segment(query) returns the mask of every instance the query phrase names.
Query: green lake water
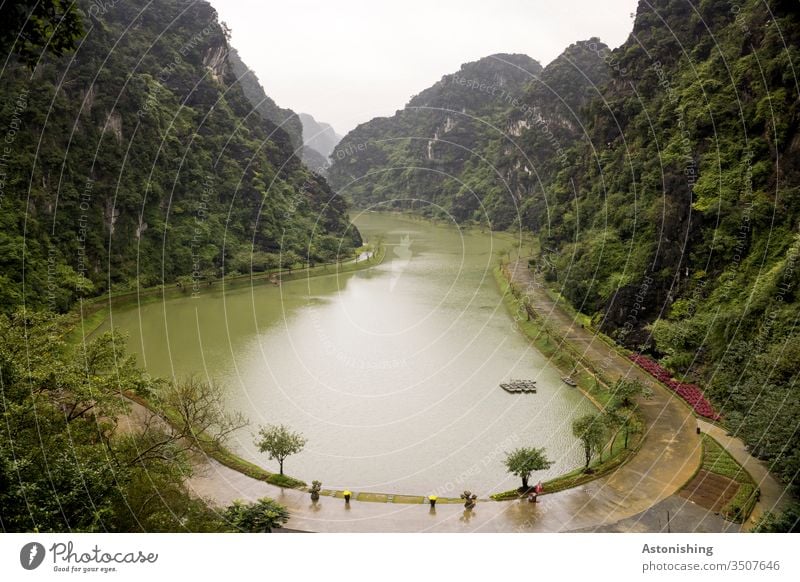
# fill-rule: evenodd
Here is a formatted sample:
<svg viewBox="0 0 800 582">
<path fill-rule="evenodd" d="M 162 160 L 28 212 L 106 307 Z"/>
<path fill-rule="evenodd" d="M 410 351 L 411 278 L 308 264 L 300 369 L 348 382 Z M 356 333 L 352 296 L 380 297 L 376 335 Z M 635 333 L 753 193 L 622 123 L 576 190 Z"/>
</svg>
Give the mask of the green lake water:
<svg viewBox="0 0 800 582">
<path fill-rule="evenodd" d="M 278 466 L 259 453 L 251 441 L 259 423 L 284 423 L 309 438 L 305 451 L 286 460 L 285 472 L 307 481 L 319 478 L 325 487 L 377 492 L 458 494 L 467 487 L 482 496 L 518 486 L 518 480 L 505 474 L 502 453 L 518 446 L 544 446 L 555 465 L 532 478 L 541 480 L 580 466 L 583 454 L 571 433 L 571 420 L 593 408 L 579 393 L 559 380 L 561 375 L 514 327 L 491 272 L 500 252 L 513 244 L 511 236 L 479 233 L 388 214 L 366 213 L 353 218 L 367 241 L 383 237 L 388 248 L 382 265 L 353 273 L 325 276 L 286 282 L 278 288 L 266 282 L 226 290 L 218 283 L 199 294 L 116 309 L 102 328 L 127 332 L 130 347 L 151 374 L 174 378 L 193 373 L 217 379 L 225 385 L 229 408 L 244 412 L 252 424 L 232 437 L 229 448 L 268 469 Z M 497 386 L 509 378 L 537 379 L 538 394 L 510 395 Z"/>
</svg>

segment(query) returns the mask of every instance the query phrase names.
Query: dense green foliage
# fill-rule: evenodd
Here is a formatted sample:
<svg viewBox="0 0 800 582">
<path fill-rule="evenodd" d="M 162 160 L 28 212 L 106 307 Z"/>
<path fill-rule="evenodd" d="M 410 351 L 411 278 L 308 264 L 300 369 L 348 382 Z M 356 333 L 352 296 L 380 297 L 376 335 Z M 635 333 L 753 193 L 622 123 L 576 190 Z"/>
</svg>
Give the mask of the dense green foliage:
<svg viewBox="0 0 800 582">
<path fill-rule="evenodd" d="M 256 502 L 247 504 L 237 501 L 227 508 L 223 516 L 225 521 L 238 531 L 252 533 L 271 533 L 273 529 L 285 525 L 289 518 L 287 510 L 275 501 L 264 497 Z"/>
<path fill-rule="evenodd" d="M 76 41 L 82 33 L 82 21 L 76 5 L 68 0 L 14 0 L 0 3 L 0 55 L 4 60 L 12 55 L 27 66 L 33 68 L 46 53 L 60 56 L 73 49 Z"/>
<path fill-rule="evenodd" d="M 593 457 L 601 453 L 606 442 L 607 432 L 607 420 L 603 415 L 591 413 L 574 420 L 572 426 L 573 435 L 580 440 L 584 451 L 585 462 L 584 471 L 589 471 L 589 466 Z"/>
<path fill-rule="evenodd" d="M 61 342 L 64 321 L 49 314 L 20 312 L 0 316 L 0 373 L 2 428 L 0 432 L 0 527 L 5 531 L 202 531 L 219 529 L 217 518 L 202 502 L 190 497 L 182 482 L 190 471 L 185 455 L 171 441 L 158 448 L 158 455 L 140 455 L 157 443 L 170 440 L 168 433 L 156 426 L 131 431 L 122 429 L 118 420 L 129 410 L 121 395 L 123 389 L 150 395 L 159 386 L 140 371 L 130 356 L 124 355 L 108 333 L 84 346 L 69 347 Z"/>
<path fill-rule="evenodd" d="M 283 470 L 284 462 L 287 457 L 298 453 L 302 451 L 308 441 L 301 434 L 293 431 L 283 425 L 268 425 L 260 427 L 256 441 L 256 444 L 260 452 L 268 454 L 270 459 L 278 460 L 279 464 L 279 474 L 283 476 Z"/>
<path fill-rule="evenodd" d="M 395 206 L 420 208 L 406 198 L 435 202 L 440 210 L 426 209 L 427 214 L 449 213 L 455 220 L 487 223 L 494 228 L 519 227 L 538 233 L 540 252 L 532 264 L 572 305 L 592 318 L 593 325 L 632 349 L 648 352 L 680 380 L 701 384 L 731 429 L 786 482 L 797 486 L 800 467 L 800 365 L 800 334 L 797 330 L 800 236 L 800 21 L 796 2 L 785 0 L 660 0 L 640 3 L 630 38 L 613 52 L 594 39 L 573 46 L 520 90 L 523 105 L 494 108 L 475 102 L 484 91 L 450 92 L 449 110 L 428 122 L 410 106 L 391 118 L 373 120 L 350 133 L 337 148 L 329 175 L 335 186 L 361 206 L 386 201 Z M 454 152 L 456 147 L 442 143 L 472 114 L 468 144 L 463 162 L 435 164 L 437 151 Z M 416 151 L 389 144 L 420 143 Z M 443 91 L 441 82 L 421 95 Z M 426 161 L 425 146 L 435 155 Z"/>
<path fill-rule="evenodd" d="M 544 448 L 522 447 L 507 453 L 504 462 L 508 471 L 512 474 L 521 478 L 522 482 L 522 489 L 527 491 L 528 485 L 528 481 L 532 472 L 549 469 L 552 465 L 552 461 L 548 460 Z"/>
<path fill-rule="evenodd" d="M 777 513 L 769 512 L 762 516 L 753 531 L 757 532 L 774 533 L 796 533 L 800 532 L 800 503 L 795 502 L 784 511 Z"/>
<path fill-rule="evenodd" d="M 300 162 L 289 134 L 253 109 L 229 63 L 227 38 L 210 4 L 185 0 L 135 1 L 98 5 L 82 0 L 85 35 L 72 55 L 43 59 L 33 72 L 15 60 L 2 72 L 3 94 L 0 111 L 6 146 L 0 167 L 0 304 L 4 309 L 22 303 L 65 310 L 76 298 L 108 290 L 162 284 L 185 278 L 197 283 L 234 272 L 247 272 L 254 253 L 278 263 L 319 262 L 350 254 L 360 235 L 349 224 L 344 201 Z M 247 84 L 248 93 L 259 90 Z"/>
<path fill-rule="evenodd" d="M 800 203 L 800 183 L 797 82 L 792 71 L 800 65 L 800 19 L 785 3 L 771 2 L 772 18 L 762 2 L 700 2 L 695 10 L 686 2 L 664 1 L 640 6 L 631 39 L 613 53 L 620 69 L 590 110 L 589 143 L 575 145 L 575 164 L 553 181 L 549 203 L 552 218 L 541 233 L 542 246 L 551 254 L 539 265 L 576 307 L 593 316 L 596 325 L 630 347 L 652 351 L 676 376 L 701 381 L 734 433 L 743 438 L 786 482 L 795 484 L 800 463 L 797 421 L 800 416 L 797 362 L 800 336 L 796 330 Z M 574 188 L 577 194 L 558 197 Z"/>
</svg>

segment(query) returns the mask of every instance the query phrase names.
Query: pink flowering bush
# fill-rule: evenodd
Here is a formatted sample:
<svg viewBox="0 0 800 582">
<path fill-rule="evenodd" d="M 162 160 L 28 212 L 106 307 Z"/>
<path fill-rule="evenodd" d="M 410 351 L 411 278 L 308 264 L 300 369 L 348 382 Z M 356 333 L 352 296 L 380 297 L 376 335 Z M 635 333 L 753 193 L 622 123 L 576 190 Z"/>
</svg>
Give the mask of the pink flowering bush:
<svg viewBox="0 0 800 582">
<path fill-rule="evenodd" d="M 701 416 L 717 421 L 721 418 L 704 396 L 702 390 L 695 384 L 691 384 L 680 382 L 672 378 L 670 373 L 657 363 L 644 356 L 637 354 L 631 354 L 628 358 L 672 390 L 692 406 L 695 412 Z"/>
</svg>

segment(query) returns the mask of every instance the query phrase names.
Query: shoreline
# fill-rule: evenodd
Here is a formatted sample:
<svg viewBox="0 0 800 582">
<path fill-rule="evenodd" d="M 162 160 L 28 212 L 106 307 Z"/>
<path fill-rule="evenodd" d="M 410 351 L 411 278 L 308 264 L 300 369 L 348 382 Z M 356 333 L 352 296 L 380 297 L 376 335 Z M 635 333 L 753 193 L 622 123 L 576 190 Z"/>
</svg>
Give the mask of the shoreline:
<svg viewBox="0 0 800 582">
<path fill-rule="evenodd" d="M 594 464 L 594 471 L 588 474 L 582 473 L 578 467 L 548 480 L 543 495 L 557 492 L 593 481 L 605 476 L 623 464 L 634 455 L 643 440 L 640 435 L 633 435 L 632 444 L 628 449 L 617 450 L 608 458 Z M 225 449 L 215 450 L 204 448 L 202 443 L 198 443 L 199 448 L 207 455 L 223 465 L 248 477 L 279 486 L 283 484 L 273 482 L 273 473 Z M 280 280 L 285 281 L 350 272 L 382 264 L 386 254 L 386 245 L 380 244 L 375 258 L 360 264 L 355 268 L 329 270 L 330 265 L 324 265 L 308 269 L 284 271 Z M 427 495 L 405 494 L 386 492 L 361 491 L 354 493 L 353 500 L 365 502 L 419 504 L 426 503 Z M 137 298 L 140 305 L 144 301 L 150 301 L 177 296 L 188 296 L 187 292 L 177 289 L 166 291 L 158 286 L 139 293 L 128 293 L 111 299 L 111 306 L 122 306 Z M 484 502 L 493 501 L 497 502 L 518 499 L 519 495 L 513 490 L 486 494 L 480 500 Z M 257 282 L 270 283 L 276 273 L 264 273 L 257 277 L 236 277 L 233 287 L 240 287 L 244 284 Z M 604 406 L 584 381 L 580 381 L 578 388 L 585 397 L 600 411 Z M 499 254 L 503 257 L 514 251 L 513 234 L 505 232 L 493 233 L 509 240 L 509 247 Z M 383 213 L 420 221 L 433 222 L 423 217 L 402 213 L 388 212 Z M 322 490 L 321 495 L 333 497 L 342 497 L 342 490 Z M 441 497 L 438 502 L 443 504 L 462 503 L 462 499 Z M 85 337 L 91 335 L 107 318 L 109 314 L 103 313 L 103 317 Z M 292 487 L 301 491 L 307 489 L 301 480 L 291 478 L 297 484 Z M 500 293 L 506 308 L 511 309 L 501 287 Z M 501 270 L 499 265 L 494 269 L 497 286 Z M 344 266 L 354 267 L 360 261 L 350 260 Z M 149 402 L 138 402 L 144 406 L 155 412 Z M 223 289 L 232 287 L 231 282 L 223 281 Z M 565 371 L 557 362 L 551 361 L 554 366 Z M 538 351 L 547 357 L 547 353 L 535 346 Z M 574 478 L 576 471 L 581 473 L 579 479 Z M 526 331 L 518 329 L 524 336 Z"/>
<path fill-rule="evenodd" d="M 191 298 L 195 293 L 176 285 L 157 285 L 152 287 L 108 293 L 85 300 L 80 300 L 66 315 L 75 319 L 71 330 L 66 335 L 68 343 L 78 343 L 90 338 L 111 315 L 114 308 L 124 308 L 133 305 L 139 306 L 154 302 L 178 298 Z M 330 263 L 290 270 L 280 269 L 253 274 L 238 275 L 209 282 L 201 290 L 220 291 L 235 290 L 249 286 L 274 284 L 276 277 L 280 283 L 299 280 L 346 274 L 363 270 L 382 264 L 386 255 L 386 245 L 379 244 L 371 257 L 365 260 L 351 259 L 336 263 Z"/>
</svg>

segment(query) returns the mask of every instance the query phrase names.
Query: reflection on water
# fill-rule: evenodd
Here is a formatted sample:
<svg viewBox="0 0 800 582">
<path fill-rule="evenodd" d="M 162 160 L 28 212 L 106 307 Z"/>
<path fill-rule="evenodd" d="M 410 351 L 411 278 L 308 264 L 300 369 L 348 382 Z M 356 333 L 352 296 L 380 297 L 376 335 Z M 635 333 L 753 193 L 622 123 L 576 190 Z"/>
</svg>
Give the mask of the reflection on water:
<svg viewBox="0 0 800 582">
<path fill-rule="evenodd" d="M 592 409 L 578 393 L 561 382 L 559 373 L 514 330 L 491 273 L 499 252 L 513 244 L 510 238 L 470 232 L 389 215 L 365 214 L 354 220 L 368 241 L 382 234 L 388 246 L 385 263 L 366 271 L 287 282 L 278 287 L 265 283 L 227 291 L 219 287 L 205 290 L 199 298 L 182 297 L 113 313 L 113 326 L 130 332 L 130 346 L 152 374 L 170 377 L 195 372 L 219 379 L 227 385 L 229 406 L 245 413 L 253 424 L 239 432 L 230 444 L 235 451 L 267 468 L 277 468 L 254 448 L 252 436 L 260 423 L 283 423 L 305 434 L 309 442 L 304 452 L 286 460 L 286 472 L 308 481 L 319 479 L 328 488 L 458 496 L 465 488 L 484 495 L 518 486 L 517 479 L 507 476 L 503 464 L 504 452 L 519 446 L 544 446 L 555 465 L 547 472 L 535 475 L 535 481 L 581 465 L 581 454 L 571 433 L 571 419 Z M 497 386 L 511 377 L 537 379 L 538 394 L 509 395 Z"/>
</svg>

